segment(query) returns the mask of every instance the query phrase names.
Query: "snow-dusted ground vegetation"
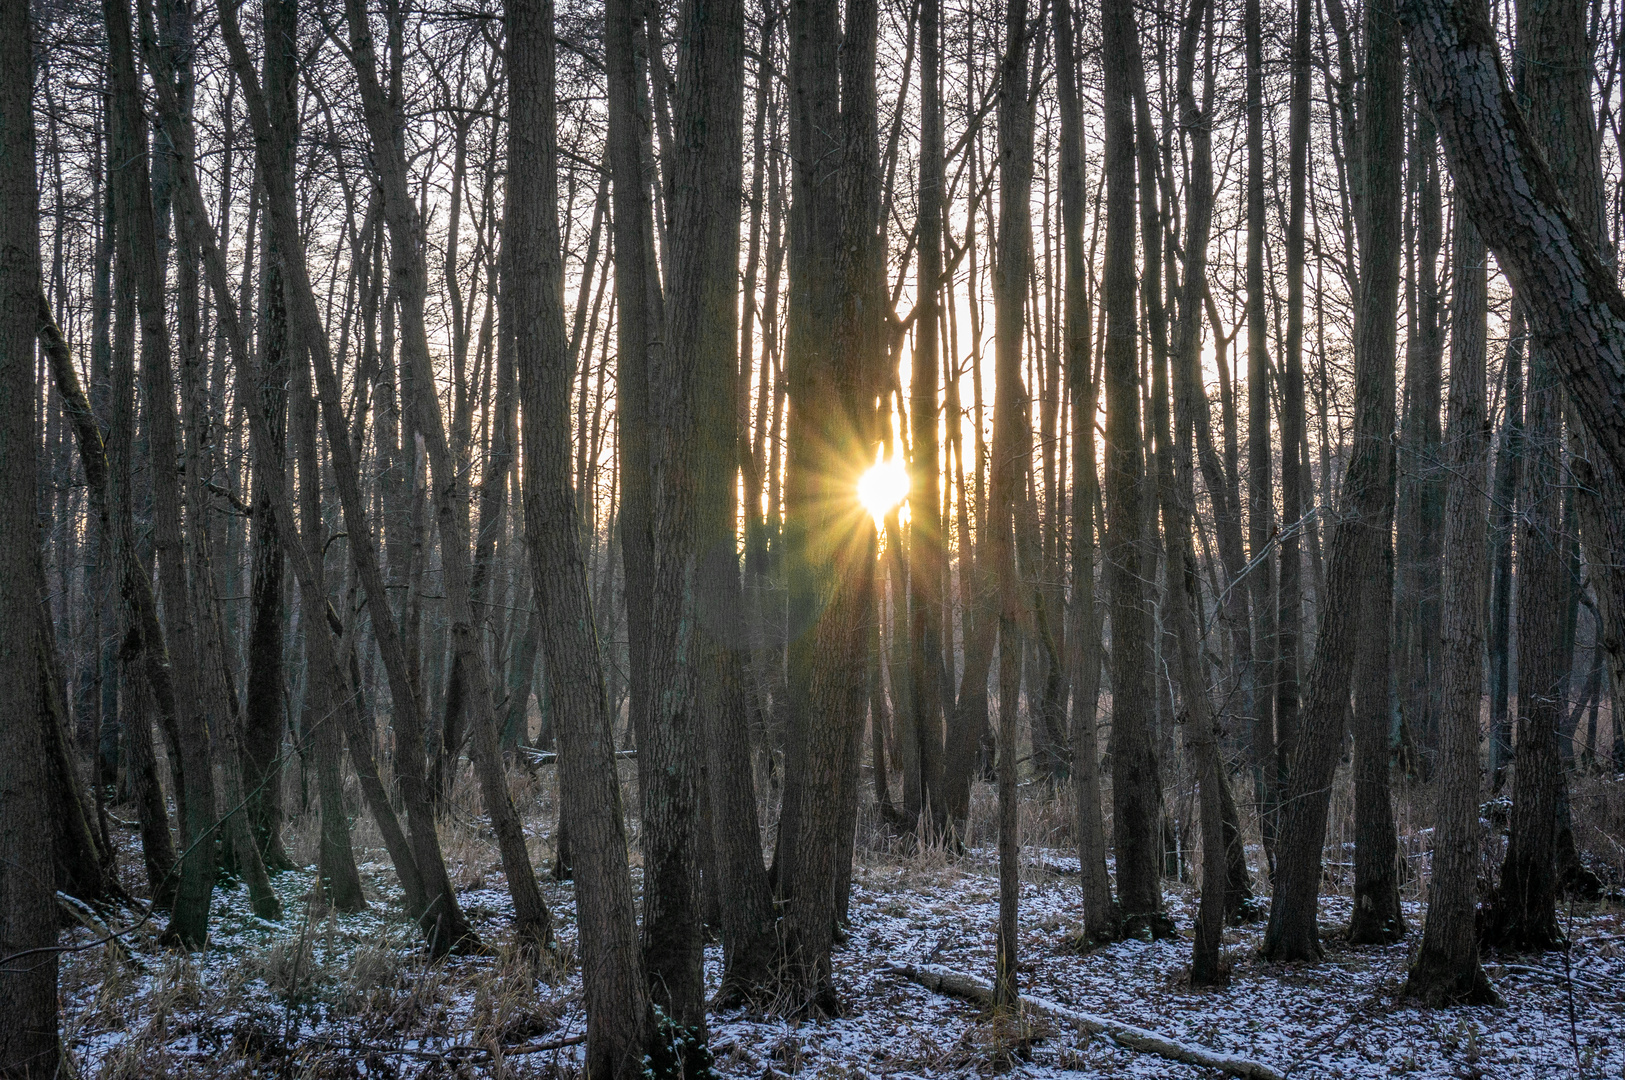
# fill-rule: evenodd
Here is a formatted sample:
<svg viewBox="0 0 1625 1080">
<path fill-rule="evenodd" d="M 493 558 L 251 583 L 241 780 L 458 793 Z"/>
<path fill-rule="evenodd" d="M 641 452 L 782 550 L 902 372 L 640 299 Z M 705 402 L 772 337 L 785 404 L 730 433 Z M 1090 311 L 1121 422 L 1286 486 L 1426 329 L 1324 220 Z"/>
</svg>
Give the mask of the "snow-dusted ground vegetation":
<svg viewBox="0 0 1625 1080">
<path fill-rule="evenodd" d="M 128 952 L 96 945 L 65 956 L 62 974 L 65 1043 L 85 1077 L 539 1077 L 577 1074 L 583 1023 L 571 884 L 545 884 L 558 935 L 557 955 L 536 963 L 508 950 L 510 905 L 494 847 L 465 781 L 441 837 L 463 905 L 488 945 L 489 954 L 430 963 L 400 908 L 393 872 L 365 817 L 357 818 L 355 839 L 371 907 L 358 915 L 332 915 L 313 899 L 314 867 L 283 873 L 275 882 L 287 915 L 280 926 L 255 919 L 240 884 L 218 889 L 209 952 L 188 956 L 156 947 L 161 915 L 120 936 Z M 1220 990 L 1192 991 L 1185 982 L 1189 940 L 1117 943 L 1083 955 L 1077 951 L 1077 863 L 1069 848 L 1066 801 L 1029 788 L 1023 806 L 1022 964 L 1024 992 L 1193 1044 L 1254 1059 L 1291 1077 L 1625 1077 L 1625 907 L 1618 897 L 1622 782 L 1598 780 L 1575 789 L 1577 836 L 1614 894 L 1600 903 L 1563 906 L 1568 952 L 1485 958 L 1507 1007 L 1430 1011 L 1409 1007 L 1398 995 L 1423 922 L 1426 830 L 1408 833 L 1407 940 L 1389 948 L 1350 947 L 1339 938 L 1350 904 L 1339 884 L 1335 827 L 1321 912 L 1326 959 L 1315 965 L 1267 965 L 1256 958 L 1263 922 L 1234 926 L 1225 937 L 1233 978 Z M 925 1077 L 986 1075 L 1198 1078 L 1215 1075 L 1039 1020 L 1020 1027 L 995 1021 L 976 1004 L 930 992 L 896 975 L 893 965 L 930 963 L 987 978 L 992 974 L 998 886 L 992 847 L 976 840 L 964 856 L 906 849 L 864 814 L 848 926 L 834 961 L 847 1015 L 819 1023 L 739 1010 L 711 1015 L 710 1044 L 720 1076 L 745 1078 Z M 550 865 L 556 811 L 550 769 L 515 784 L 538 866 Z M 1188 935 L 1197 891 L 1170 877 L 1165 900 L 1177 926 Z M 315 833 L 301 824 L 289 836 L 296 860 L 314 864 Z M 972 826 L 991 820 L 991 792 L 979 792 Z M 720 947 L 709 948 L 707 970 L 714 985 L 720 974 Z M 126 834 L 126 876 L 140 858 Z M 72 941 L 85 946 L 102 935 L 86 927 Z"/>
</svg>

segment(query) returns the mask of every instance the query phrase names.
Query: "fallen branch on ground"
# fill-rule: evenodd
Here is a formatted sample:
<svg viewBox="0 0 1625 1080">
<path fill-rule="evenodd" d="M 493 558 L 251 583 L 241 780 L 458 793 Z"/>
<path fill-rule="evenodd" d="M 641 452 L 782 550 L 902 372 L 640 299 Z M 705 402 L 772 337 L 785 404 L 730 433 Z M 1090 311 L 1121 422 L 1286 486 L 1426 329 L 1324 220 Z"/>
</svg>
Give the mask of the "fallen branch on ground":
<svg viewBox="0 0 1625 1080">
<path fill-rule="evenodd" d="M 1177 1041 L 1152 1031 L 1074 1010 L 1040 998 L 1023 996 L 1020 1003 L 1028 1013 L 1072 1026 L 1091 1034 L 1104 1034 L 1123 1047 L 1192 1065 L 1220 1070 L 1228 1074 L 1253 1080 L 1284 1080 L 1283 1074 L 1261 1062 Z M 989 1006 L 993 1004 L 993 987 L 983 980 L 934 965 L 893 965 L 890 969 L 893 974 L 917 983 L 934 992 L 955 996 Z"/>
<path fill-rule="evenodd" d="M 531 764 L 536 766 L 547 765 L 556 763 L 558 755 L 553 751 L 540 751 L 527 747 L 520 747 L 521 752 Z M 614 756 L 618 759 L 636 759 L 638 753 L 635 749 L 617 751 Z"/>
</svg>

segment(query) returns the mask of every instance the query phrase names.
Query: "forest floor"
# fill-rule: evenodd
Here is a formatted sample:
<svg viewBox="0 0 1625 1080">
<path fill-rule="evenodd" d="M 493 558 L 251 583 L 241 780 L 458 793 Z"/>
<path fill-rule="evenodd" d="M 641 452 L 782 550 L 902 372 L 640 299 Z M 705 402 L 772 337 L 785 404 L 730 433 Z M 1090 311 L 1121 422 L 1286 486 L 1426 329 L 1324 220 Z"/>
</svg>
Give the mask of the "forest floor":
<svg viewBox="0 0 1625 1080">
<path fill-rule="evenodd" d="M 365 912 L 339 916 L 313 903 L 315 830 L 303 824 L 290 830 L 290 853 L 303 866 L 274 878 L 286 914 L 281 925 L 257 920 L 239 883 L 218 889 L 209 952 L 188 956 L 157 948 L 161 916 L 127 934 L 128 960 L 101 945 L 64 955 L 61 980 L 64 1038 L 82 1077 L 109 1080 L 167 1076 L 408 1077 L 536 1077 L 577 1075 L 583 1026 L 572 886 L 543 879 L 561 945 L 557 957 L 541 965 L 512 954 L 510 904 L 493 841 L 476 816 L 478 800 L 461 785 L 442 835 L 460 902 L 491 949 L 489 955 L 429 962 L 401 908 L 392 869 L 366 819 L 356 821 L 355 845 L 370 906 Z M 1079 926 L 1076 858 L 1057 839 L 1068 816 L 1063 805 L 1032 796 L 1025 803 L 1020 955 L 1023 992 L 1205 1047 L 1253 1058 L 1293 1077 L 1625 1077 L 1625 907 L 1617 899 L 1560 911 L 1572 947 L 1565 953 L 1486 957 L 1486 967 L 1508 1005 L 1441 1012 L 1409 1008 L 1398 996 L 1424 913 L 1408 886 L 1406 939 L 1391 947 L 1352 947 L 1341 940 L 1351 904 L 1331 880 L 1320 912 L 1327 957 L 1315 965 L 1271 965 L 1257 959 L 1262 922 L 1231 928 L 1224 939 L 1233 977 L 1222 989 L 1193 991 L 1185 979 L 1195 890 L 1169 880 L 1167 907 L 1184 938 L 1154 943 L 1122 942 L 1079 956 L 1072 943 Z M 1218 1075 L 1042 1023 L 1019 1032 L 996 1024 L 975 1005 L 929 992 L 892 974 L 891 965 L 929 963 L 990 978 L 997 911 L 997 873 L 990 844 L 951 860 L 939 850 L 906 853 L 865 814 L 853 884 L 849 930 L 833 961 L 846 1017 L 812 1024 L 736 1011 L 711 1016 L 710 1043 L 720 1075 L 743 1078 L 931 1077 L 987 1075 L 1197 1078 Z M 539 870 L 551 865 L 552 781 L 515 775 L 515 794 L 533 831 L 532 852 Z M 120 863 L 132 888 L 141 860 L 126 832 Z M 720 975 L 720 947 L 711 945 L 706 965 L 713 988 Z M 1625 783 L 1614 781 L 1603 800 L 1613 810 Z M 99 935 L 76 929 L 67 943 L 86 945 Z M 980 790 L 976 802 L 990 819 L 991 793 Z"/>
</svg>

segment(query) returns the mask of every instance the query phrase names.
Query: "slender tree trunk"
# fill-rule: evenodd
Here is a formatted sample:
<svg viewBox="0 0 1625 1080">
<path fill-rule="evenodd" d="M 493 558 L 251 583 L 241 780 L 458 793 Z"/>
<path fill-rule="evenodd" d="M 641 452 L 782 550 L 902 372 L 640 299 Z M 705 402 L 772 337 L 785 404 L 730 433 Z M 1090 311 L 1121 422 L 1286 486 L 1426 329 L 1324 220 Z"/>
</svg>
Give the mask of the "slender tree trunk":
<svg viewBox="0 0 1625 1080">
<path fill-rule="evenodd" d="M 918 182 L 918 239 L 916 331 L 910 386 L 911 465 L 909 555 L 910 679 L 921 788 L 928 809 L 927 828 L 934 835 L 945 825 L 944 770 L 942 594 L 944 537 L 939 486 L 940 462 L 938 427 L 939 338 L 944 184 L 944 158 L 941 89 L 941 0 L 920 0 L 921 149 Z"/>
<path fill-rule="evenodd" d="M 1490 755 L 1494 791 L 1499 791 L 1512 756 L 1512 726 L 1510 713 L 1511 635 L 1514 524 L 1517 494 L 1521 481 L 1524 423 L 1524 367 L 1525 322 L 1522 304 L 1514 294 L 1510 329 L 1503 366 L 1505 414 L 1497 450 L 1491 511 L 1492 577 L 1488 635 L 1489 675 Z"/>
<path fill-rule="evenodd" d="M 1030 452 L 1029 395 L 1021 375 L 1025 297 L 1032 253 L 1030 196 L 1033 171 L 1033 117 L 1028 91 L 1028 13 L 1026 0 L 1013 0 L 1007 8 L 998 105 L 1000 202 L 998 244 L 994 269 L 995 351 L 995 401 L 987 544 L 998 588 L 999 661 L 997 751 L 999 902 L 995 1003 L 1004 1009 L 1017 1009 L 1019 862 L 1020 843 L 1016 794 L 1023 609 L 1014 535 Z"/>
<path fill-rule="evenodd" d="M 163 603 L 186 797 L 180 879 L 167 937 L 187 948 L 201 948 L 206 944 L 209 909 L 217 872 L 214 830 L 218 820 L 208 733 L 207 699 L 204 694 L 184 557 L 179 479 L 175 467 L 179 454 L 163 270 L 160 262 L 131 34 L 129 6 L 124 0 L 105 0 L 104 13 L 108 29 L 112 95 L 117 111 L 115 126 L 126 163 L 120 181 L 121 234 L 130 243 L 142 334 L 142 373 L 146 397 L 154 502 L 154 541 Z"/>
<path fill-rule="evenodd" d="M 662 290 L 654 244 L 652 123 L 647 84 L 648 63 L 643 0 L 607 0 L 605 21 L 609 128 L 606 155 L 614 182 L 612 223 L 618 343 L 616 380 L 621 494 L 619 510 L 622 564 L 625 577 L 629 686 L 629 726 L 641 748 L 654 716 L 654 688 L 651 679 L 651 630 L 654 568 L 651 530 L 650 431 L 649 369 L 659 360 L 665 338 Z M 640 786 L 652 788 L 646 761 L 639 759 Z"/>
<path fill-rule="evenodd" d="M 1408 337 L 1398 467 L 1399 504 L 1398 511 L 1394 643 L 1401 720 L 1406 736 L 1404 750 L 1414 749 L 1421 757 L 1406 766 L 1430 778 L 1438 743 L 1437 722 L 1440 631 L 1440 566 L 1444 489 L 1440 472 L 1441 448 L 1440 416 L 1444 338 L 1439 324 L 1440 302 L 1437 263 L 1442 241 L 1440 189 L 1435 128 L 1425 110 L 1417 110 L 1412 131 L 1411 173 L 1415 176 L 1415 307 Z"/>
<path fill-rule="evenodd" d="M 1486 401 L 1487 274 L 1485 248 L 1472 221 L 1458 210 L 1455 224 L 1451 375 L 1448 409 L 1443 622 L 1444 630 L 1439 762 L 1435 782 L 1437 805 L 1429 899 L 1422 945 L 1412 965 L 1404 992 L 1432 1007 L 1454 1004 L 1500 1004 L 1480 962 L 1476 919 L 1481 775 L 1479 708 L 1483 676 L 1484 598 L 1487 564 L 1484 490 L 1491 437 Z"/>
<path fill-rule="evenodd" d="M 1102 7 L 1105 66 L 1105 156 L 1107 215 L 1104 281 L 1106 327 L 1104 363 L 1106 406 L 1105 555 L 1112 630 L 1111 668 L 1112 714 L 1111 746 L 1117 885 L 1126 934 L 1148 937 L 1167 932 L 1168 921 L 1161 911 L 1160 863 L 1161 787 L 1149 711 L 1153 708 L 1150 610 L 1141 580 L 1147 546 L 1146 474 L 1140 427 L 1140 401 L 1136 343 L 1135 221 L 1133 80 L 1138 48 L 1134 11 L 1124 0 L 1111 0 Z"/>
<path fill-rule="evenodd" d="M 632 1078 L 641 1074 L 649 1027 L 649 1008 L 637 943 L 637 929 L 611 723 L 589 599 L 576 505 L 570 485 L 569 372 L 561 297 L 562 270 L 557 219 L 557 148 L 553 8 L 549 0 L 522 0 L 508 5 L 506 16 L 509 90 L 508 173 L 504 240 L 508 253 L 502 315 L 515 322 L 515 360 L 521 395 L 525 525 L 560 752 L 560 795 L 573 845 L 580 948 L 588 1019 L 587 1072 L 594 1077 Z"/>
<path fill-rule="evenodd" d="M 1399 260 L 1399 180 L 1404 147 L 1402 119 L 1403 70 L 1394 11 L 1387 0 L 1373 0 L 1366 9 L 1367 72 L 1362 113 L 1362 187 L 1369 201 L 1361 243 L 1360 294 L 1356 317 L 1354 441 L 1343 485 L 1345 515 L 1333 534 L 1314 661 L 1311 667 L 1299 747 L 1282 799 L 1283 808 L 1271 911 L 1262 951 L 1273 960 L 1314 959 L 1321 955 L 1316 922 L 1322 855 L 1331 784 L 1342 745 L 1365 591 L 1381 567 L 1385 493 L 1390 480 L 1389 447 L 1393 429 L 1395 338 Z"/>
<path fill-rule="evenodd" d="M 1303 360 L 1305 243 L 1305 216 L 1310 128 L 1311 35 L 1311 0 L 1295 0 L 1289 116 L 1289 204 L 1286 234 L 1287 328 L 1281 358 L 1280 395 L 1282 534 L 1279 541 L 1280 560 L 1277 620 L 1274 791 L 1282 790 L 1296 748 L 1300 703 L 1299 685 L 1303 597 L 1301 541 L 1298 524 L 1304 513 L 1306 472 L 1304 468 L 1305 416 Z"/>
<path fill-rule="evenodd" d="M 1073 553 L 1067 639 L 1071 698 L 1070 735 L 1073 759 L 1071 765 L 1083 898 L 1084 935 L 1091 941 L 1109 941 L 1120 934 L 1119 918 L 1106 868 L 1106 851 L 1100 784 L 1097 718 L 1101 663 L 1100 619 L 1095 600 L 1095 504 L 1098 498 L 1095 429 L 1099 387 L 1091 371 L 1090 313 L 1086 296 L 1088 267 L 1083 242 L 1085 209 L 1084 136 L 1077 81 L 1076 40 L 1071 0 L 1056 0 L 1055 24 L 1060 112 L 1060 192 L 1064 240 L 1065 363 L 1073 411 L 1071 512 Z"/>
<path fill-rule="evenodd" d="M 1271 445 L 1270 382 L 1264 267 L 1265 197 L 1261 22 L 1260 0 L 1247 0 L 1244 17 L 1246 64 L 1247 221 L 1246 260 L 1247 294 L 1246 310 L 1248 383 L 1247 487 L 1248 493 L 1248 553 L 1253 567 L 1248 575 L 1253 621 L 1254 698 L 1252 716 L 1252 749 L 1255 780 L 1261 787 L 1259 802 L 1268 816 L 1275 817 L 1281 794 L 1272 787 L 1269 767 L 1276 760 L 1274 719 L 1277 606 L 1274 552 L 1269 550 L 1275 531 Z"/>
</svg>

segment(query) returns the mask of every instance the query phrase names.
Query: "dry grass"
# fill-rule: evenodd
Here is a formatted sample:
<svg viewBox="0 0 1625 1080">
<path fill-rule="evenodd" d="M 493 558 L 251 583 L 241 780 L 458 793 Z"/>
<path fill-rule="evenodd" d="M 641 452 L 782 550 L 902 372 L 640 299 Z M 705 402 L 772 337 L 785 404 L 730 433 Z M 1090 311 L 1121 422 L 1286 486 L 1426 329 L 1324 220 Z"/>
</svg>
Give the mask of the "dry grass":
<svg viewBox="0 0 1625 1080">
<path fill-rule="evenodd" d="M 481 957 L 433 963 L 423 956 L 415 927 L 402 918 L 391 865 L 353 779 L 347 786 L 354 846 L 371 910 L 345 917 L 319 907 L 310 870 L 291 871 L 276 879 L 288 917 L 279 931 L 249 921 L 241 888 L 221 892 L 212 952 L 191 958 L 158 950 L 154 921 L 133 936 L 134 965 L 121 963 L 104 947 L 67 955 L 62 965 L 63 1033 L 86 1078 L 249 1076 L 330 1077 L 427 1075 L 545 1076 L 570 1074 L 568 1053 L 502 1059 L 502 1048 L 580 1028 L 581 1010 L 574 952 L 573 891 L 545 879 L 553 860 L 558 812 L 556 768 L 512 768 L 508 780 L 559 930 L 558 951 L 539 960 L 513 950 L 501 863 L 468 769 L 453 778 L 439 832 L 449 870 L 491 952 Z M 891 827 L 874 806 L 866 768 L 858 820 L 855 871 L 876 911 L 903 917 L 923 890 L 985 892 L 990 886 L 997 808 L 993 786 L 975 783 L 963 850 L 940 838 L 921 843 Z M 953 1038 L 890 1048 L 875 1070 L 999 1072 L 1020 1064 L 1036 1036 L 985 1017 Z M 1070 785 L 1028 780 L 1019 789 L 1024 880 L 1066 887 L 1076 817 Z M 1571 796 L 1578 847 L 1609 888 L 1625 883 L 1625 777 L 1575 776 Z M 1425 899 L 1433 796 L 1430 788 L 1399 778 L 1393 792 L 1407 900 Z M 1347 896 L 1352 884 L 1353 812 L 1345 764 L 1335 785 L 1327 835 L 1325 893 Z M 299 866 L 313 866 L 319 842 L 313 783 L 302 787 L 295 767 L 287 777 L 287 850 Z M 1249 776 L 1232 774 L 1258 893 L 1268 894 Z M 1165 763 L 1166 800 L 1188 845 L 1194 788 L 1176 755 Z M 639 873 L 636 763 L 620 765 L 635 880 Z M 136 893 L 144 891 L 137 837 L 118 829 L 122 879 Z M 802 1061 L 796 1038 L 790 1033 L 769 1054 L 775 1075 L 794 1074 Z M 481 1063 L 424 1058 L 425 1047 L 484 1047 Z M 1504 842 L 1489 832 L 1482 849 L 1487 877 L 1497 867 Z M 1110 776 L 1103 792 L 1107 835 L 1111 831 Z M 761 808 L 768 839 L 775 833 L 772 808 Z M 1169 881 L 1176 895 L 1195 896 L 1190 883 Z M 1066 928 L 1037 922 L 1032 927 L 1060 938 Z M 718 1046 L 720 1064 L 744 1051 Z"/>
</svg>

